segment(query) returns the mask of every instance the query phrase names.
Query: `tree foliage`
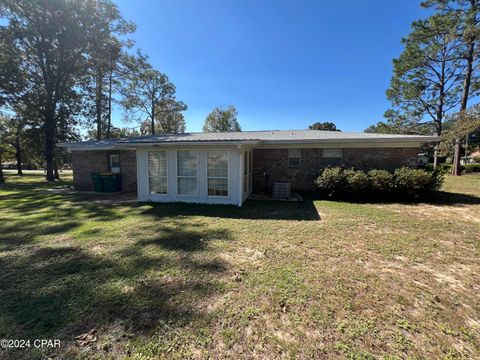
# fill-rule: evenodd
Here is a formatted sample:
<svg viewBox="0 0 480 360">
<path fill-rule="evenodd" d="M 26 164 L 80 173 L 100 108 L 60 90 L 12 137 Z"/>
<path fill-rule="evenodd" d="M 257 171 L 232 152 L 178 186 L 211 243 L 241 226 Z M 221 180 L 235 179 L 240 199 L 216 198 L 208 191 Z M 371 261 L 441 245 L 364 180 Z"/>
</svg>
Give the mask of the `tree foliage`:
<svg viewBox="0 0 480 360">
<path fill-rule="evenodd" d="M 226 107 L 218 107 L 214 108 L 210 114 L 206 118 L 203 128 L 203 132 L 236 132 L 241 131 L 241 127 L 238 122 L 237 117 L 238 113 L 234 106 L 230 105 Z"/>
<path fill-rule="evenodd" d="M 382 121 L 368 127 L 365 131 L 367 133 L 395 134 L 418 135 L 424 135 L 431 134 L 434 130 L 434 129 L 431 123 L 424 123 L 418 118 L 410 118 L 400 112 L 390 109 L 384 115 L 387 120 L 386 122 Z"/>
<path fill-rule="evenodd" d="M 478 72 L 479 58 L 480 60 L 478 43 L 480 38 L 479 19 L 480 2 L 477 0 L 426 0 L 421 4 L 425 7 L 433 7 L 442 14 L 456 16 L 459 20 L 457 30 L 458 34 L 464 45 L 465 49 L 463 53 L 463 57 L 466 64 L 463 85 L 462 94 L 459 111 L 463 112 L 467 110 L 467 106 L 469 99 L 473 96 L 478 95 L 480 86 L 479 87 L 480 80 Z M 452 172 L 455 175 L 460 175 L 461 171 L 460 165 L 461 139 L 457 138 L 454 145 L 454 158 Z M 464 136 L 468 137 L 468 134 Z"/>
<path fill-rule="evenodd" d="M 466 110 L 455 113 L 450 116 L 446 124 L 447 125 L 444 133 L 442 137 L 442 141 L 440 145 L 440 150 L 443 154 L 447 154 L 454 145 L 457 139 L 464 138 L 470 134 L 480 134 L 480 105 L 476 105 L 471 107 Z M 479 145 L 474 143 L 471 145 Z"/>
<path fill-rule="evenodd" d="M 107 0 L 90 1 L 74 0 L 40 0 L 36 1 L 22 0 L 3 0 L 4 16 L 8 22 L 2 33 L 14 33 L 11 45 L 16 47 L 21 54 L 25 65 L 24 69 L 27 81 L 25 93 L 29 101 L 34 101 L 38 112 L 38 118 L 44 131 L 45 141 L 45 152 L 47 167 L 47 180 L 54 181 L 55 137 L 59 120 L 64 114 L 72 109 L 72 103 L 79 101 L 78 90 L 83 76 L 85 76 L 89 44 L 95 35 L 91 14 L 95 12 L 95 7 L 98 2 L 107 2 Z"/>
<path fill-rule="evenodd" d="M 311 130 L 315 130 L 332 131 L 342 131 L 339 129 L 337 129 L 336 125 L 332 122 L 316 122 L 309 126 L 310 131 Z"/>
<path fill-rule="evenodd" d="M 400 57 L 394 60 L 394 74 L 391 81 L 390 87 L 387 91 L 387 97 L 392 103 L 393 107 L 392 111 L 399 113 L 406 118 L 433 123 L 437 136 L 442 134 L 442 123 L 447 112 L 458 106 L 460 100 L 461 86 L 464 76 L 465 64 L 462 60 L 463 43 L 458 35 L 457 29 L 459 21 L 458 17 L 452 14 L 436 14 L 427 19 L 414 22 L 412 26 L 412 31 L 402 42 L 405 47 Z"/>
<path fill-rule="evenodd" d="M 181 132 L 185 130 L 185 122 L 182 113 L 186 108 L 185 104 L 175 100 L 175 88 L 166 75 L 152 68 L 146 56 L 130 52 L 133 42 L 126 37 L 135 30 L 134 24 L 123 19 L 116 5 L 110 0 L 0 0 L 0 107 L 13 115 L 17 130 L 20 123 L 24 139 L 18 153 L 29 155 L 32 151 L 32 158 L 45 160 L 48 181 L 54 180 L 57 166 L 68 158 L 67 152 L 54 146 L 59 142 L 79 139 L 79 125 L 90 129 L 95 128 L 95 138 L 124 135 L 130 131 L 113 127 L 111 119 L 112 104 L 117 102 L 124 106 L 126 113 L 138 115 L 135 119 L 141 124 L 148 115 L 152 132 Z"/>
<path fill-rule="evenodd" d="M 182 112 L 188 108 L 183 102 L 176 100 L 175 95 L 176 90 L 174 84 L 170 82 L 166 75 L 152 68 L 148 63 L 148 59 L 144 56 L 139 54 L 139 56 L 131 60 L 130 68 L 134 69 L 129 76 L 127 85 L 123 88 L 122 93 L 123 98 L 121 103 L 125 110 L 124 118 L 128 121 L 136 121 L 143 125 L 147 121 L 150 127 L 149 132 L 152 136 L 159 132 L 183 132 L 186 128 Z"/>
</svg>

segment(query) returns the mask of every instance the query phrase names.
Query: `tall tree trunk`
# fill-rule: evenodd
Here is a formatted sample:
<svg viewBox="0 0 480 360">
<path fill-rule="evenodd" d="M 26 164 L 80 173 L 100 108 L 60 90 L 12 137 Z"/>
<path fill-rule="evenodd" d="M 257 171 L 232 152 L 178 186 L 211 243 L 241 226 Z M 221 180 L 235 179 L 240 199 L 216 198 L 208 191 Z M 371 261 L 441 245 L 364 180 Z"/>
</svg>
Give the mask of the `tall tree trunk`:
<svg viewBox="0 0 480 360">
<path fill-rule="evenodd" d="M 471 8 L 471 12 L 469 15 L 467 30 L 470 32 L 468 39 L 468 44 L 467 59 L 467 65 L 465 75 L 462 97 L 460 107 L 460 112 L 465 111 L 467 107 L 471 82 L 475 52 L 475 35 L 473 32 L 476 27 L 476 23 L 477 9 L 476 0 L 470 0 Z M 452 170 L 452 175 L 459 176 L 461 173 L 461 166 L 460 162 L 461 154 L 461 139 L 459 138 L 455 140 L 454 154 L 454 158 Z"/>
<path fill-rule="evenodd" d="M 151 135 L 155 135 L 155 86 L 152 91 L 152 97 L 151 102 L 152 100 L 151 120 Z"/>
<path fill-rule="evenodd" d="M 443 112 L 445 97 L 445 62 L 442 62 L 441 71 L 439 98 L 438 105 L 436 111 L 436 117 L 435 124 L 436 128 L 437 136 L 441 136 L 442 130 Z M 438 162 L 438 146 L 435 146 L 434 151 L 434 169 L 436 169 Z"/>
<path fill-rule="evenodd" d="M 113 68 L 110 68 L 109 77 L 109 81 L 108 100 L 108 117 L 107 130 L 106 137 L 109 138 L 111 137 L 111 120 L 112 100 L 112 82 L 113 72 Z"/>
<path fill-rule="evenodd" d="M 22 176 L 23 176 L 22 165 L 22 151 L 20 142 L 20 138 L 17 129 L 17 134 L 15 138 L 15 145 L 16 155 L 17 171 L 17 175 Z"/>
<path fill-rule="evenodd" d="M 3 167 L 2 162 L 2 155 L 0 152 L 0 184 L 6 183 L 5 182 L 5 180 L 2 167 Z"/>
<path fill-rule="evenodd" d="M 54 161 L 54 176 L 56 180 L 60 180 L 60 178 L 59 174 L 57 161 Z"/>
<path fill-rule="evenodd" d="M 55 143 L 55 127 L 54 110 L 49 109 L 46 113 L 45 124 L 44 128 L 46 145 L 45 151 L 46 165 L 46 179 L 51 182 L 55 181 L 54 170 Z"/>
<path fill-rule="evenodd" d="M 102 81 L 103 77 L 101 71 L 97 74 L 96 85 L 96 111 L 97 133 L 97 140 L 101 140 L 102 138 L 102 95 L 103 97 Z"/>
</svg>

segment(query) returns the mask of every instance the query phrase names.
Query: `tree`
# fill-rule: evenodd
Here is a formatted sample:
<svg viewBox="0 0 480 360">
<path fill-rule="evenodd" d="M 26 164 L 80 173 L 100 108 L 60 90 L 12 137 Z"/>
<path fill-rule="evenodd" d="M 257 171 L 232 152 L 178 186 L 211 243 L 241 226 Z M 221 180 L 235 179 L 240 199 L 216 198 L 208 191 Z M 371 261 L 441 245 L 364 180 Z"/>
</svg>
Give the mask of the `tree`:
<svg viewBox="0 0 480 360">
<path fill-rule="evenodd" d="M 330 122 L 325 122 L 319 123 L 321 122 L 316 122 L 309 126 L 310 131 L 311 130 L 315 130 L 332 131 L 341 131 L 339 128 L 338 130 L 336 126 L 334 123 Z"/>
<path fill-rule="evenodd" d="M 89 44 L 89 50 L 87 78 L 85 86 L 85 94 L 89 100 L 90 115 L 93 119 L 97 129 L 96 136 L 98 141 L 104 136 L 109 137 L 111 122 L 111 106 L 112 102 L 114 78 L 118 75 L 119 63 L 122 58 L 122 49 L 125 47 L 131 47 L 133 43 L 128 40 L 123 41 L 119 38 L 135 31 L 135 27 L 132 23 L 125 21 L 122 17 L 117 7 L 110 2 L 96 2 L 95 12 L 92 14 L 93 20 L 93 30 L 96 35 Z"/>
<path fill-rule="evenodd" d="M 397 134 L 422 135 L 426 135 L 432 133 L 433 128 L 431 123 L 422 123 L 421 119 L 417 118 L 410 118 L 405 115 L 393 110 L 388 110 L 384 115 L 388 121 L 384 122 L 382 121 L 368 127 L 365 131 L 367 133 Z"/>
<path fill-rule="evenodd" d="M 478 27 L 479 21 L 478 17 L 480 4 L 478 0 L 427 0 L 421 4 L 425 7 L 434 7 L 444 14 L 452 14 L 460 18 L 457 31 L 465 46 L 464 57 L 466 64 L 462 95 L 460 106 L 460 112 L 465 111 L 470 97 L 478 94 L 479 86 L 479 79 L 474 70 L 478 67 L 479 57 L 478 51 L 479 31 Z M 459 138 L 455 140 L 454 160 L 452 170 L 453 175 L 460 175 L 460 155 L 461 147 L 460 143 L 461 139 Z M 464 136 L 468 137 L 468 134 Z"/>
<path fill-rule="evenodd" d="M 15 118 L 8 116 L 0 116 L 0 120 L 2 132 L 3 132 L 2 141 L 5 151 L 5 146 L 9 147 L 14 150 L 17 167 L 17 175 L 22 176 L 23 174 L 22 168 L 23 150 L 25 146 L 25 119 L 19 118 Z"/>
<path fill-rule="evenodd" d="M 111 134 L 110 138 L 122 138 L 140 136 L 141 134 L 138 130 L 134 128 L 122 127 L 116 127 L 112 126 L 111 129 L 110 134 Z M 87 132 L 86 140 L 87 139 L 96 139 L 96 129 L 92 129 Z"/>
<path fill-rule="evenodd" d="M 206 118 L 203 128 L 203 132 L 237 132 L 242 130 L 237 120 L 238 113 L 234 106 L 230 105 L 227 107 L 218 107 L 214 108 L 210 114 Z"/>
<path fill-rule="evenodd" d="M 2 161 L 3 155 L 6 151 L 5 144 L 5 136 L 7 132 L 4 124 L 3 121 L 0 121 L 0 184 L 6 183 L 5 182 L 5 178 L 3 172 L 3 168 Z"/>
<path fill-rule="evenodd" d="M 447 152 L 458 140 L 460 138 L 466 138 L 470 134 L 476 132 L 480 130 L 480 105 L 476 105 L 458 112 L 450 116 L 448 124 L 450 124 L 442 136 L 442 140 L 440 148 L 443 152 Z"/>
<path fill-rule="evenodd" d="M 412 26 L 413 30 L 409 36 L 402 40 L 405 48 L 400 57 L 394 60 L 394 74 L 392 78 L 390 87 L 387 91 L 387 98 L 391 101 L 393 106 L 391 110 L 411 119 L 422 119 L 423 123 L 430 123 L 434 124 L 436 135 L 442 135 L 442 123 L 447 112 L 458 106 L 460 99 L 461 84 L 464 78 L 465 65 L 462 61 L 462 43 L 457 34 L 458 17 L 451 14 L 436 14 L 425 20 L 414 22 Z M 434 164 L 436 165 L 437 157 L 435 151 Z"/>
<path fill-rule="evenodd" d="M 24 69 L 25 65 L 24 60 L 20 51 L 16 46 L 15 39 L 16 38 L 15 34 L 11 28 L 0 26 L 0 49 L 3 49 L 0 52 L 0 107 L 10 107 L 15 101 L 22 94 L 25 89 L 26 83 L 25 73 Z"/>
<path fill-rule="evenodd" d="M 167 100 L 159 104 L 159 111 L 158 115 L 155 119 L 155 133 L 169 133 L 173 134 L 180 133 L 184 133 L 186 128 L 185 120 L 182 112 L 187 109 L 186 105 L 182 102 L 179 102 L 175 100 Z M 140 133 L 145 135 L 149 133 L 151 128 L 150 122 L 147 120 L 141 124 L 140 129 Z"/>
<path fill-rule="evenodd" d="M 47 181 L 55 181 L 54 165 L 57 123 L 60 109 L 76 99 L 77 90 L 85 73 L 87 55 L 90 41 L 96 36 L 92 23 L 92 15 L 98 2 L 108 2 L 108 0 L 87 1 L 79 0 L 40 0 L 36 1 L 22 0 L 3 0 L 3 14 L 8 22 L 7 27 L 15 36 L 13 43 L 22 54 L 25 59 L 28 83 L 28 92 L 35 94 L 34 98 L 37 102 L 39 116 L 44 132 Z"/>
<path fill-rule="evenodd" d="M 134 71 L 130 74 L 127 85 L 122 90 L 122 99 L 121 103 L 125 111 L 124 116 L 126 120 L 132 120 L 141 123 L 148 121 L 150 128 L 150 134 L 155 135 L 158 131 L 165 132 L 160 122 L 162 118 L 166 117 L 170 114 L 180 113 L 188 108 L 184 103 L 175 99 L 175 87 L 169 80 L 167 76 L 152 68 L 147 62 L 147 58 L 143 56 L 139 56 L 129 65 Z M 168 130 L 175 128 L 181 129 L 181 123 L 183 121 L 183 116 L 174 116 L 169 119 L 181 122 L 176 126 L 170 126 Z"/>
</svg>

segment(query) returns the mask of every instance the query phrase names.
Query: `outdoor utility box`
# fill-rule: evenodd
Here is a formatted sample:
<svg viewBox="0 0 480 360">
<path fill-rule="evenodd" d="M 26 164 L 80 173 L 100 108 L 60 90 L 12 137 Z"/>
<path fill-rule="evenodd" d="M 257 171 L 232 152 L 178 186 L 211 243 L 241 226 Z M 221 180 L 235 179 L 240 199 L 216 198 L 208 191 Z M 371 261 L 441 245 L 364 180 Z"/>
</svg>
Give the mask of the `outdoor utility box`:
<svg viewBox="0 0 480 360">
<path fill-rule="evenodd" d="M 121 191 L 121 178 L 120 174 L 105 173 L 103 174 L 93 173 L 91 174 L 94 185 L 95 192 L 99 192 L 108 193 Z"/>
<path fill-rule="evenodd" d="M 290 182 L 284 181 L 277 181 L 273 182 L 273 189 L 272 194 L 273 198 L 279 198 L 287 199 L 290 197 L 291 191 L 291 186 Z"/>
</svg>

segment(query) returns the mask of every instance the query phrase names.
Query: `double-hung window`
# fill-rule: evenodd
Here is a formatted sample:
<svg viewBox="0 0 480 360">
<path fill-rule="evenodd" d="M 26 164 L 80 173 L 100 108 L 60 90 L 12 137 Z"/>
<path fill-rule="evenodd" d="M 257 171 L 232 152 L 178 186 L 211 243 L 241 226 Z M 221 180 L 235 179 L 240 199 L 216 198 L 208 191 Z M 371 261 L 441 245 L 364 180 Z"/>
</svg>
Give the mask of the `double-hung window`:
<svg viewBox="0 0 480 360">
<path fill-rule="evenodd" d="M 323 164 L 325 167 L 330 166 L 341 166 L 342 164 L 342 149 L 334 148 L 328 148 L 322 150 Z"/>
<path fill-rule="evenodd" d="M 198 155 L 196 150 L 177 150 L 177 191 L 178 195 L 191 196 L 197 195 L 197 159 Z"/>
<path fill-rule="evenodd" d="M 120 173 L 120 155 L 118 154 L 111 154 L 109 157 L 110 172 L 113 173 Z"/>
<path fill-rule="evenodd" d="M 228 197 L 228 150 L 207 150 L 207 176 L 208 196 L 219 196 Z"/>
<path fill-rule="evenodd" d="M 149 188 L 149 192 L 153 194 L 168 194 L 167 160 L 166 151 L 148 151 L 148 170 Z"/>
<path fill-rule="evenodd" d="M 299 167 L 301 164 L 301 149 L 288 149 L 288 166 L 291 167 Z"/>
</svg>

